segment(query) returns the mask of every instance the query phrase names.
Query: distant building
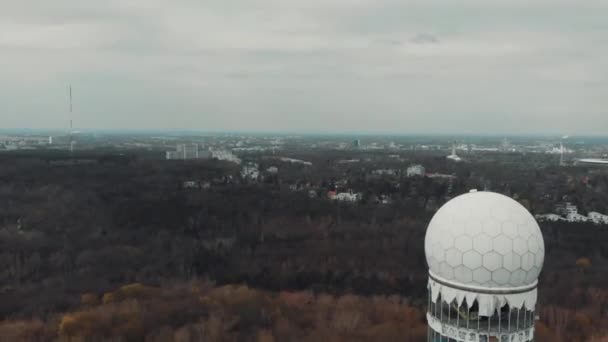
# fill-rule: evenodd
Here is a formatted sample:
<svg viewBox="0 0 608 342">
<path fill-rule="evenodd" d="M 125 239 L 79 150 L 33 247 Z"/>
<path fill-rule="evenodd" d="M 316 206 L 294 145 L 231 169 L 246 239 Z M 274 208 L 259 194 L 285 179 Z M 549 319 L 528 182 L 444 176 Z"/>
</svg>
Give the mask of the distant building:
<svg viewBox="0 0 608 342">
<path fill-rule="evenodd" d="M 400 174 L 400 170 L 396 169 L 376 169 L 378 170 L 373 170 L 372 173 L 373 175 L 382 176 L 397 176 Z"/>
<path fill-rule="evenodd" d="M 183 181 L 182 187 L 185 189 L 200 189 L 200 183 L 197 181 L 185 181 L 184 183 Z"/>
<path fill-rule="evenodd" d="M 539 220 L 544 221 L 552 221 L 550 222 L 564 221 L 573 223 L 584 222 L 592 222 L 596 224 L 608 224 L 608 216 L 597 212 L 589 212 L 587 216 L 580 214 L 577 207 L 569 202 L 564 203 L 556 206 L 556 211 L 558 214 L 551 214 L 538 215 L 536 216 Z"/>
<path fill-rule="evenodd" d="M 166 160 L 183 160 L 206 159 L 213 159 L 226 161 L 233 162 L 238 164 L 242 161 L 231 152 L 223 150 L 201 150 L 198 144 L 178 144 L 175 151 L 166 151 Z"/>
<path fill-rule="evenodd" d="M 422 176 L 424 176 L 426 171 L 424 167 L 421 165 L 413 165 L 409 167 L 408 167 L 406 171 L 406 173 L 407 177 Z"/>
<path fill-rule="evenodd" d="M 338 160 L 337 162 L 338 164 L 342 164 L 359 163 L 360 161 L 360 159 L 351 159 L 347 160 Z"/>
<path fill-rule="evenodd" d="M 278 168 L 276 166 L 273 166 L 269 167 L 266 171 L 270 174 L 277 174 L 278 172 Z"/>
<path fill-rule="evenodd" d="M 208 153 L 201 153 L 199 149 L 199 144 L 178 144 L 175 151 L 170 151 L 166 152 L 166 160 L 187 160 L 203 158 L 207 158 L 209 157 Z"/>
<path fill-rule="evenodd" d="M 566 216 L 566 220 L 569 222 L 585 222 L 589 221 L 588 217 L 577 213 L 573 213 Z"/>
<path fill-rule="evenodd" d="M 608 166 L 608 159 L 600 159 L 592 158 L 588 158 L 586 159 L 581 159 L 577 160 L 577 164 L 586 165 L 593 165 L 604 166 Z"/>
<path fill-rule="evenodd" d="M 245 165 L 244 165 L 241 170 L 241 178 L 248 180 L 252 180 L 253 181 L 258 180 L 260 172 L 259 173 L 259 168 L 258 164 L 254 163 L 249 163 Z"/>
<path fill-rule="evenodd" d="M 578 214 L 578 210 L 577 206 L 569 202 L 565 202 L 567 203 L 560 204 L 555 207 L 556 213 L 562 216 L 566 217 L 570 215 L 574 215 Z"/>
<path fill-rule="evenodd" d="M 537 220 L 542 221 L 549 221 L 551 222 L 564 221 L 564 218 L 556 214 L 543 214 L 541 215 L 536 215 Z"/>
<path fill-rule="evenodd" d="M 295 164 L 300 164 L 306 166 L 312 166 L 312 163 L 310 162 L 292 158 L 283 157 L 279 157 L 278 159 L 283 162 Z"/>
<path fill-rule="evenodd" d="M 589 212 L 588 215 L 589 220 L 596 224 L 608 224 L 608 215 L 606 215 L 596 212 Z"/>
<path fill-rule="evenodd" d="M 210 155 L 212 159 L 231 162 L 238 164 L 241 164 L 241 160 L 231 152 L 230 151 L 220 150 L 210 150 Z"/>
<path fill-rule="evenodd" d="M 457 162 L 459 162 L 463 160 L 457 155 L 456 150 L 456 144 L 453 144 L 452 147 L 452 152 L 448 157 L 447 155 L 447 159 Z"/>
<path fill-rule="evenodd" d="M 376 201 L 377 204 L 390 204 L 392 203 L 392 199 L 391 199 L 390 195 L 380 194 L 382 195 L 377 196 Z"/>
<path fill-rule="evenodd" d="M 361 201 L 362 197 L 362 194 L 360 193 L 342 192 L 344 193 L 339 193 L 335 195 L 335 200 L 339 201 L 348 202 L 357 202 Z"/>
<path fill-rule="evenodd" d="M 358 149 L 359 148 L 361 147 L 361 141 L 358 139 L 357 139 L 353 141 L 353 147 Z"/>
<path fill-rule="evenodd" d="M 447 174 L 433 173 L 429 173 L 425 175 L 427 176 L 425 177 L 434 178 L 444 179 L 453 180 L 457 178 L 457 177 L 453 175 Z"/>
</svg>

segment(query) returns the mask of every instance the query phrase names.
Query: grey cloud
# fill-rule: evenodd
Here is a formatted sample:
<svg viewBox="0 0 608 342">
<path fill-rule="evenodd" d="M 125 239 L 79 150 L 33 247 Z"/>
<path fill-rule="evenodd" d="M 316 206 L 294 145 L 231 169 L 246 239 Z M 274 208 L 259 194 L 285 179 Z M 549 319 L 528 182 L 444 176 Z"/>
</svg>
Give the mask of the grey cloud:
<svg viewBox="0 0 608 342">
<path fill-rule="evenodd" d="M 279 0 L 253 0 L 245 2 L 180 0 L 172 2 L 149 0 L 86 2 L 73 0 L 5 2 L 0 13 L 0 52 L 2 59 L 0 85 L 0 117 L 6 127 L 61 127 L 65 116 L 65 84 L 72 83 L 77 92 L 77 126 L 95 128 L 176 128 L 282 130 L 319 130 L 319 124 L 345 131 L 365 130 L 415 132 L 543 132 L 561 125 L 573 133 L 603 133 L 601 127 L 608 127 L 608 115 L 600 115 L 608 108 L 605 35 L 608 25 L 601 14 L 608 10 L 608 4 L 574 4 L 563 0 L 528 2 L 517 0 L 466 0 L 453 5 L 437 0 L 420 1 L 374 0 L 313 0 L 299 3 Z M 570 118 L 572 113 L 578 114 L 575 123 Z"/>
<path fill-rule="evenodd" d="M 385 45 L 398 46 L 403 44 L 403 42 L 399 40 L 395 39 L 375 39 L 374 42 L 378 44 Z"/>
<path fill-rule="evenodd" d="M 434 35 L 426 33 L 421 33 L 411 38 L 411 42 L 419 44 L 435 44 L 439 43 L 439 39 Z"/>
</svg>

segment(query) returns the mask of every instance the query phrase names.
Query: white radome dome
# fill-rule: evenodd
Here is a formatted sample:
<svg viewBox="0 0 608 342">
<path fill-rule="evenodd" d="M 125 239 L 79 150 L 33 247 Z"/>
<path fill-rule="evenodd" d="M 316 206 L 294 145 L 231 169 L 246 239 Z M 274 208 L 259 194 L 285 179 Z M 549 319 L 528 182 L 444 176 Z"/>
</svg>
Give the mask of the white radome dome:
<svg viewBox="0 0 608 342">
<path fill-rule="evenodd" d="M 431 275 L 442 280 L 468 288 L 504 289 L 529 286 L 536 283 L 544 261 L 544 240 L 536 220 L 523 206 L 513 199 L 497 193 L 472 191 L 451 200 L 438 210 L 429 224 L 425 239 L 425 252 Z"/>
</svg>

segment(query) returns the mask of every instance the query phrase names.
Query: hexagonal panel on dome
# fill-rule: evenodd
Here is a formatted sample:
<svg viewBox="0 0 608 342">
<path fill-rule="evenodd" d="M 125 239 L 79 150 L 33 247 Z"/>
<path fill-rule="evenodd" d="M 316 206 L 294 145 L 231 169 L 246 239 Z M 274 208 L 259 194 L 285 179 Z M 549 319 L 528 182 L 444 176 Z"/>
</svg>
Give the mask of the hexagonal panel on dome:
<svg viewBox="0 0 608 342">
<path fill-rule="evenodd" d="M 445 260 L 445 249 L 439 244 L 437 243 L 432 246 L 432 251 L 431 249 L 432 254 L 436 259 L 437 261 L 441 261 Z"/>
<path fill-rule="evenodd" d="M 465 235 L 465 222 L 463 221 L 454 221 L 449 227 L 450 232 L 452 236 L 456 237 L 460 236 Z"/>
<path fill-rule="evenodd" d="M 495 252 L 490 252 L 488 253 L 483 255 L 483 267 L 489 270 L 490 271 L 494 271 L 499 269 L 502 268 L 503 264 L 502 257 L 501 255 Z"/>
<path fill-rule="evenodd" d="M 439 267 L 439 262 L 433 257 L 428 257 L 427 260 L 428 265 L 431 270 L 437 270 Z"/>
<path fill-rule="evenodd" d="M 535 256 L 533 253 L 527 252 L 529 253 L 525 253 L 522 257 L 522 266 L 521 266 L 524 271 L 528 271 L 532 269 L 534 267 L 535 263 Z"/>
<path fill-rule="evenodd" d="M 455 280 L 461 283 L 468 283 L 472 282 L 473 278 L 473 274 L 472 270 L 462 265 L 455 268 Z"/>
<path fill-rule="evenodd" d="M 457 266 L 462 265 L 462 252 L 455 248 L 450 248 L 446 253 L 446 260 L 449 265 L 453 267 Z"/>
<path fill-rule="evenodd" d="M 529 251 L 533 253 L 537 253 L 539 250 L 539 249 L 536 237 L 535 236 L 531 236 L 528 240 L 528 247 Z"/>
<path fill-rule="evenodd" d="M 473 250 L 466 252 L 463 255 L 463 265 L 468 268 L 472 270 L 478 268 L 482 266 L 482 255 L 477 252 Z"/>
<path fill-rule="evenodd" d="M 527 272 L 525 281 L 529 284 L 534 282 L 534 281 L 538 279 L 539 273 L 540 273 L 538 268 L 534 267 L 533 266 L 530 270 L 530 271 Z"/>
<path fill-rule="evenodd" d="M 539 268 L 539 269 L 543 269 L 542 268 L 544 261 L 544 253 L 540 252 L 536 254 L 535 255 L 535 266 Z"/>
<path fill-rule="evenodd" d="M 432 237 L 428 236 L 431 235 L 427 233 L 426 237 L 425 235 L 425 240 L 424 245 L 425 251 L 430 251 L 432 246 L 431 240 L 432 242 Z"/>
<path fill-rule="evenodd" d="M 520 269 L 517 270 L 511 273 L 510 280 L 510 285 L 515 286 L 521 286 L 525 284 L 526 272 Z"/>
<path fill-rule="evenodd" d="M 531 215 L 527 217 L 526 222 L 526 224 L 530 227 L 535 229 L 531 229 L 531 232 L 537 231 L 535 232 L 540 232 L 540 229 L 536 220 L 533 216 L 531 216 Z"/>
<path fill-rule="evenodd" d="M 518 227 L 518 236 L 519 236 L 527 240 L 531 235 L 531 234 L 533 231 L 527 222 L 523 224 L 519 224 Z"/>
<path fill-rule="evenodd" d="M 491 237 L 495 237 L 501 234 L 502 230 L 500 221 L 496 220 L 488 220 L 483 222 L 483 230 L 487 235 Z"/>
<path fill-rule="evenodd" d="M 460 203 L 453 203 L 451 204 L 456 204 L 452 214 L 454 222 L 455 221 L 467 221 L 471 216 L 471 209 L 465 206 L 460 205 Z"/>
<path fill-rule="evenodd" d="M 478 284 L 483 286 L 484 285 L 491 280 L 491 272 L 486 269 L 482 267 L 478 268 L 473 271 L 473 281 Z"/>
<path fill-rule="evenodd" d="M 489 281 L 484 284 L 485 287 L 499 287 L 499 284 L 498 284 L 492 280 Z"/>
<path fill-rule="evenodd" d="M 523 238 L 519 236 L 513 240 L 513 251 L 519 255 L 521 256 L 528 252 L 528 248 L 527 241 Z"/>
<path fill-rule="evenodd" d="M 501 285 L 505 285 L 509 283 L 511 273 L 505 269 L 502 268 L 492 272 L 492 279 L 496 284 Z"/>
<path fill-rule="evenodd" d="M 498 221 L 505 221 L 509 219 L 509 213 L 508 209 L 502 206 L 497 206 L 492 208 L 491 213 L 492 211 L 492 217 Z"/>
<path fill-rule="evenodd" d="M 476 220 L 472 220 L 468 222 L 467 222 L 465 226 L 465 232 L 468 236 L 473 238 L 474 237 L 482 233 L 483 231 L 483 226 L 481 222 L 481 221 Z"/>
<path fill-rule="evenodd" d="M 512 239 L 502 234 L 493 239 L 493 250 L 497 252 L 502 255 L 505 255 L 511 252 L 512 252 L 513 244 Z"/>
<path fill-rule="evenodd" d="M 449 280 L 453 280 L 454 278 L 454 269 L 448 264 L 445 262 L 441 262 L 439 268 L 441 274 L 440 275 L 445 278 Z"/>
<path fill-rule="evenodd" d="M 515 223 L 519 225 L 520 224 L 524 224 L 528 221 L 529 217 L 528 215 L 524 215 L 527 213 L 527 209 L 525 209 L 525 213 L 521 211 L 514 212 L 510 214 L 509 219 Z"/>
<path fill-rule="evenodd" d="M 503 256 L 503 267 L 507 270 L 512 272 L 516 270 L 521 268 L 521 257 L 518 255 L 514 253 L 509 253 Z"/>
<path fill-rule="evenodd" d="M 545 251 L 544 240 L 542 237 L 542 232 L 540 236 L 540 237 L 537 238 L 538 251 L 544 254 Z"/>
<path fill-rule="evenodd" d="M 518 236 L 518 231 L 517 224 L 511 221 L 507 221 L 502 223 L 502 230 L 503 234 L 511 238 L 514 238 Z"/>
<path fill-rule="evenodd" d="M 449 225 L 452 221 L 451 215 L 449 214 L 446 214 L 442 215 L 436 215 L 431 219 L 430 226 L 437 226 L 441 227 Z"/>
<path fill-rule="evenodd" d="M 440 237 L 439 236 L 439 241 L 442 247 L 447 250 L 448 249 L 454 246 L 454 237 L 450 234 L 446 232 Z"/>
<path fill-rule="evenodd" d="M 464 235 L 456 238 L 455 243 L 455 247 L 463 253 L 472 249 L 473 245 L 472 239 L 468 236 Z"/>
<path fill-rule="evenodd" d="M 476 251 L 482 254 L 484 254 L 488 252 L 492 249 L 492 243 L 491 238 L 487 235 L 482 233 L 478 235 L 473 238 L 473 246 Z"/>
</svg>

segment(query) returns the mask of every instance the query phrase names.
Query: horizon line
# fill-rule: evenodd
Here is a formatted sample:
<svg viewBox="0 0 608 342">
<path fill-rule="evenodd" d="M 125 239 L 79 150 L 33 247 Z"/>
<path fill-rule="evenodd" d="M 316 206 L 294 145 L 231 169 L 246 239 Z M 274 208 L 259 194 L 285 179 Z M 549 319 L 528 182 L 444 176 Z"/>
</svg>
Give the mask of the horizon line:
<svg viewBox="0 0 608 342">
<path fill-rule="evenodd" d="M 565 134 L 561 133 L 547 132 L 542 133 L 538 132 L 527 133 L 509 132 L 500 133 L 496 132 L 475 133 L 473 132 L 410 132 L 378 131 L 357 131 L 353 130 L 335 131 L 312 131 L 308 130 L 302 131 L 278 130 L 246 130 L 214 129 L 205 130 L 203 129 L 181 129 L 173 128 L 169 129 L 157 128 L 81 128 L 76 131 L 89 134 L 96 133 L 156 133 L 191 134 L 249 134 L 258 135 L 263 134 L 312 136 L 316 135 L 369 136 L 444 136 L 475 137 L 554 137 L 559 140 Z M 66 132 L 65 128 L 0 128 L 0 132 L 18 133 L 19 132 L 44 132 L 49 133 Z M 580 134 L 568 134 L 569 139 L 582 137 L 589 138 L 608 138 L 608 134 L 603 135 L 596 133 L 582 133 Z"/>
</svg>

